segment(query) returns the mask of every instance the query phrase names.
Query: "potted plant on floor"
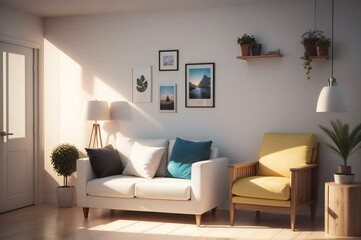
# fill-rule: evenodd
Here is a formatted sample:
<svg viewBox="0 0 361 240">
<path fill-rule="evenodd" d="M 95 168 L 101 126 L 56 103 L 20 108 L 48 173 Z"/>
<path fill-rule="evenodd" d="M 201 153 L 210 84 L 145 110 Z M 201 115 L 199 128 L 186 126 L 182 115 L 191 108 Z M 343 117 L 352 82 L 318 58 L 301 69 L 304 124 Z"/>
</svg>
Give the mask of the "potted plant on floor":
<svg viewBox="0 0 361 240">
<path fill-rule="evenodd" d="M 356 151 L 361 148 L 361 123 L 357 125 L 354 129 L 350 130 L 350 126 L 346 123 L 342 123 L 339 119 L 335 121 L 331 121 L 332 128 L 328 128 L 324 126 L 320 125 L 319 126 L 324 133 L 332 140 L 333 144 L 326 143 L 327 146 L 335 153 L 343 159 L 343 165 L 338 166 L 338 172 L 334 174 L 335 182 L 343 184 L 350 183 L 354 182 L 354 174 L 351 173 L 351 166 L 347 166 L 347 161 L 349 156 Z"/>
<path fill-rule="evenodd" d="M 317 41 L 323 36 L 323 32 L 318 30 L 313 30 L 309 29 L 309 30 L 301 35 L 301 43 L 303 44 L 304 48 L 304 61 L 303 65 L 305 70 L 306 70 L 306 75 L 307 79 L 310 79 L 310 73 L 312 69 L 311 64 L 312 60 L 311 57 L 317 55 L 316 44 Z"/>
<path fill-rule="evenodd" d="M 237 45 L 238 43 L 241 47 L 241 50 L 242 56 L 250 56 L 250 51 L 252 44 L 254 44 L 256 43 L 255 39 L 253 35 L 243 34 L 243 35 L 240 39 L 238 36 L 237 41 Z"/>
<path fill-rule="evenodd" d="M 317 52 L 317 56 L 328 56 L 329 49 L 330 43 L 331 45 L 331 41 L 330 39 L 323 36 L 318 40 L 317 40 L 316 44 Z"/>
<path fill-rule="evenodd" d="M 61 144 L 57 146 L 52 150 L 51 157 L 51 162 L 55 171 L 59 176 L 63 176 L 63 186 L 57 187 L 57 198 L 59 207 L 70 207 L 73 205 L 74 197 L 74 186 L 68 186 L 68 177 L 74 173 L 76 169 L 76 162 L 79 157 L 79 153 L 77 148 L 73 145 L 65 143 L 66 144 Z"/>
</svg>

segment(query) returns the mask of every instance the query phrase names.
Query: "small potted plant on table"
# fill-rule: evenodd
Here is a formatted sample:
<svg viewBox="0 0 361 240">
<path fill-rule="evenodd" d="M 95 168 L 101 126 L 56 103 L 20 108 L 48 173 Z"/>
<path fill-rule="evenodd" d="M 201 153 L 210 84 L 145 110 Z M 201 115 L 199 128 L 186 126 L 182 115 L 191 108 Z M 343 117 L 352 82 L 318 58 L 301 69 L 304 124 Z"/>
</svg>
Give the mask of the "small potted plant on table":
<svg viewBox="0 0 361 240">
<path fill-rule="evenodd" d="M 241 50 L 242 56 L 250 56 L 250 51 L 252 44 L 254 44 L 256 43 L 255 39 L 253 35 L 244 34 L 240 39 L 238 36 L 237 41 L 237 45 L 238 43 L 241 47 Z"/>
<path fill-rule="evenodd" d="M 327 143 L 326 144 L 332 151 L 342 158 L 343 162 L 343 165 L 338 166 L 338 172 L 334 174 L 335 182 L 342 184 L 352 183 L 354 180 L 354 174 L 351 173 L 351 166 L 347 166 L 347 161 L 349 156 L 356 151 L 361 148 L 361 123 L 357 125 L 354 129 L 350 130 L 349 124 L 345 124 L 340 121 L 341 120 L 331 121 L 332 129 L 319 125 L 321 129 L 332 141 L 334 145 Z"/>
<path fill-rule="evenodd" d="M 63 176 L 63 186 L 57 187 L 57 198 L 59 207 L 70 207 L 73 205 L 74 197 L 74 186 L 68 186 L 68 177 L 74 173 L 76 169 L 76 162 L 79 157 L 79 153 L 77 148 L 73 145 L 69 144 L 60 144 L 53 149 L 51 155 L 51 162 L 55 171 L 56 171 L 59 176 Z"/>
</svg>

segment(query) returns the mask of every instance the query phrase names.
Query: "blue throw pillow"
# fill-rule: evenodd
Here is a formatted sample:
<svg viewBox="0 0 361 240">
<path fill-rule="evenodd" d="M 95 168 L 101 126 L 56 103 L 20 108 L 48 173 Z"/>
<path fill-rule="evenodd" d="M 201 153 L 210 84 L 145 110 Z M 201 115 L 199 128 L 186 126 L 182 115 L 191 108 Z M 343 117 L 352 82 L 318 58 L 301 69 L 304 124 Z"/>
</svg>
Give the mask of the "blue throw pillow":
<svg viewBox="0 0 361 240">
<path fill-rule="evenodd" d="M 193 163 L 200 161 L 209 159 L 212 141 L 202 142 L 194 142 L 185 140 L 178 138 L 176 138 L 168 165 L 166 173 L 166 177 L 170 177 L 186 179 L 191 179 L 191 168 Z"/>
</svg>

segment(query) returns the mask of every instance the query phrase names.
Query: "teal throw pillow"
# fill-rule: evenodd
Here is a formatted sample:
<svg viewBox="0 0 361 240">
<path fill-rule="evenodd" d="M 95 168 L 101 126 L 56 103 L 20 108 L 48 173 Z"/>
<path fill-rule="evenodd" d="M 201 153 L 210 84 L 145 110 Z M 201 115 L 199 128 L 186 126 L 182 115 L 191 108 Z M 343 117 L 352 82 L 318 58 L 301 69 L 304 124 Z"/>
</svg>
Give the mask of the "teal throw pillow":
<svg viewBox="0 0 361 240">
<path fill-rule="evenodd" d="M 176 138 L 168 165 L 166 173 L 166 177 L 180 178 L 185 179 L 191 179 L 191 168 L 193 163 L 200 161 L 209 159 L 212 141 L 200 142 L 196 142 L 185 140 L 178 138 Z"/>
</svg>

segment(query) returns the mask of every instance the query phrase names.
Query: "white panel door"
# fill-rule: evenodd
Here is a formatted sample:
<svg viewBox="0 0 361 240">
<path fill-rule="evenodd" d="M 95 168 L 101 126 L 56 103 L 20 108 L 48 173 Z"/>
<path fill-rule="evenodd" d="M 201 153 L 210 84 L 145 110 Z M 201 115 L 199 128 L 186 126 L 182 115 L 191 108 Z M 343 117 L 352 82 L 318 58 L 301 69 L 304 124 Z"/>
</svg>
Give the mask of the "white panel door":
<svg viewBox="0 0 361 240">
<path fill-rule="evenodd" d="M 0 97 L 1 101 L 0 106 L 0 148 L 1 152 L 0 157 L 0 213 L 34 204 L 34 168 L 33 143 L 34 139 L 33 118 L 33 49 L 9 44 L 0 42 Z"/>
</svg>

